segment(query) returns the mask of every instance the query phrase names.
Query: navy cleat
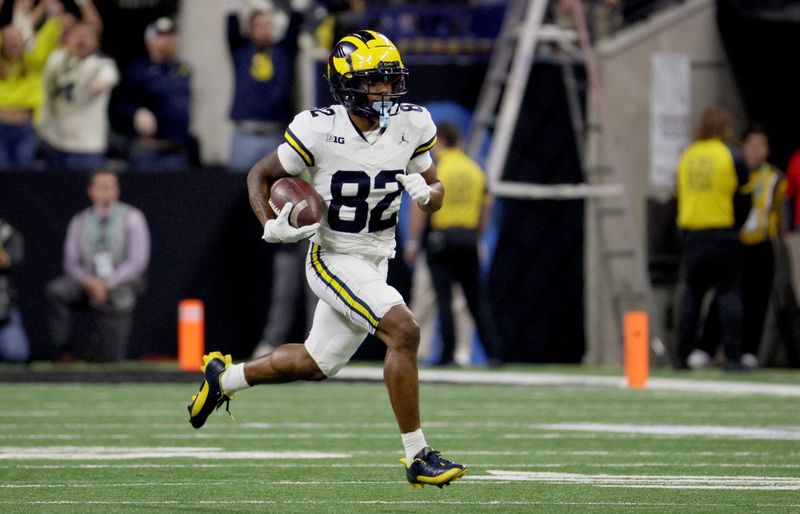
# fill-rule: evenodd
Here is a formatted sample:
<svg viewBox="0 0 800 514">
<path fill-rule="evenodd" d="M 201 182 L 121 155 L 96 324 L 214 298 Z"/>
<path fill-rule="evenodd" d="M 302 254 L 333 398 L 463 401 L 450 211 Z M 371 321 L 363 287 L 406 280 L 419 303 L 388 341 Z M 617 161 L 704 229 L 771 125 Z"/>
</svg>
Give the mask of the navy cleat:
<svg viewBox="0 0 800 514">
<path fill-rule="evenodd" d="M 230 415 L 229 403 L 233 396 L 225 393 L 221 390 L 220 375 L 233 364 L 231 355 L 223 355 L 219 352 L 213 352 L 203 356 L 203 364 L 200 369 L 204 374 L 204 379 L 198 393 L 192 396 L 192 402 L 187 406 L 190 414 L 190 422 L 194 428 L 202 427 L 210 414 L 224 403 L 226 404 L 226 410 Z"/>
<path fill-rule="evenodd" d="M 425 484 L 435 485 L 441 488 L 451 482 L 459 479 L 466 474 L 467 469 L 464 465 L 458 464 L 443 458 L 439 452 L 431 449 L 430 447 L 425 447 L 416 454 L 411 464 L 404 458 L 399 460 L 406 466 L 406 476 L 412 488 L 422 488 Z"/>
</svg>

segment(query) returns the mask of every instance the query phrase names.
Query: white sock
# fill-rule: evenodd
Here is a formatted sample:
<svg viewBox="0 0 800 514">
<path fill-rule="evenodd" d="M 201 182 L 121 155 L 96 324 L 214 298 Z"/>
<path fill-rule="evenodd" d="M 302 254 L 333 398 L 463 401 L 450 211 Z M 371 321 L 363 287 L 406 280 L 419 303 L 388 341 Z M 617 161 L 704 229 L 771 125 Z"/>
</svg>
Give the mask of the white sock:
<svg viewBox="0 0 800 514">
<path fill-rule="evenodd" d="M 221 374 L 220 381 L 221 387 L 224 393 L 228 394 L 232 394 L 238 391 L 251 387 L 246 381 L 244 373 L 244 363 L 233 365 Z"/>
<path fill-rule="evenodd" d="M 421 429 L 421 428 L 412 432 L 401 434 L 403 444 L 405 448 L 406 455 L 406 459 L 409 464 L 413 461 L 415 455 L 427 445 L 425 437 Z"/>
</svg>

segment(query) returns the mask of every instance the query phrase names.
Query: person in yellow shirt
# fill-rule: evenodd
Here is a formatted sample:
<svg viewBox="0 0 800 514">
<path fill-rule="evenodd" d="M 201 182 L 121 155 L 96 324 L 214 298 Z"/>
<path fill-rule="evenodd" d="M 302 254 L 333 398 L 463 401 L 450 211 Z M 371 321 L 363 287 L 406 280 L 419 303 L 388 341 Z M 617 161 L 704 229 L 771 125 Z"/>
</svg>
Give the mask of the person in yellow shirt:
<svg viewBox="0 0 800 514">
<path fill-rule="evenodd" d="M 448 192 L 441 209 L 428 217 L 420 211 L 413 210 L 418 219 L 412 220 L 405 258 L 406 262 L 413 262 L 418 246 L 427 221 L 428 229 L 425 241 L 425 251 L 437 300 L 442 349 L 439 365 L 453 365 L 456 336 L 452 307 L 452 286 L 456 281 L 461 286 L 485 352 L 492 366 L 499 363 L 495 334 L 486 288 L 481 285 L 479 251 L 479 240 L 488 220 L 493 198 L 488 194 L 484 171 L 459 147 L 460 135 L 457 126 L 449 122 L 443 122 L 437 125 L 438 144 L 434 149 L 439 177 Z"/>
<path fill-rule="evenodd" d="M 695 348 L 701 308 L 704 296 L 712 287 L 716 292 L 721 322 L 721 340 L 725 353 L 727 370 L 742 370 L 741 357 L 742 303 L 740 290 L 742 271 L 742 250 L 737 231 L 735 198 L 741 186 L 748 182 L 748 170 L 742 159 L 727 145 L 732 137 L 731 116 L 725 109 L 713 107 L 704 111 L 693 142 L 682 154 L 678 164 L 677 176 L 678 226 L 683 232 L 683 245 L 682 270 L 685 287 L 681 305 L 675 363 L 676 369 L 688 369 L 687 358 Z"/>
<path fill-rule="evenodd" d="M 742 364 L 748 368 L 758 367 L 758 354 L 763 333 L 767 309 L 772 291 L 775 272 L 773 241 L 777 241 L 780 235 L 782 223 L 782 213 L 787 185 L 784 174 L 767 161 L 770 151 L 768 136 L 763 126 L 753 125 L 745 132 L 742 143 L 742 153 L 750 171 L 750 180 L 744 191 L 752 196 L 752 207 L 740 231 L 740 235 L 744 248 L 744 267 L 742 288 L 743 310 L 743 349 Z"/>
<path fill-rule="evenodd" d="M 750 125 L 742 136 L 741 151 L 749 173 L 749 180 L 741 191 L 751 197 L 751 207 L 739 232 L 743 253 L 743 266 L 741 291 L 743 312 L 742 343 L 742 365 L 748 369 L 758 368 L 758 356 L 767 312 L 773 287 L 775 268 L 773 241 L 777 241 L 781 233 L 783 205 L 787 186 L 784 174 L 767 161 L 770 152 L 768 136 L 764 127 L 760 125 Z M 709 314 L 703 336 L 703 348 L 695 350 L 688 359 L 689 365 L 707 363 L 716 351 L 719 341 L 719 322 L 717 301 L 713 301 L 709 309 Z"/>
<path fill-rule="evenodd" d="M 26 44 L 25 35 L 19 25 L 11 24 L 3 27 L 0 33 L 0 171 L 10 168 L 25 168 L 31 166 L 35 157 L 39 140 L 33 123 L 44 100 L 44 92 L 42 80 L 43 69 L 49 55 L 58 45 L 62 30 L 62 21 L 59 16 L 51 16 L 36 33 L 32 45 Z M 50 0 L 42 0 L 53 5 L 51 9 L 53 15 L 63 10 L 61 3 Z"/>
</svg>

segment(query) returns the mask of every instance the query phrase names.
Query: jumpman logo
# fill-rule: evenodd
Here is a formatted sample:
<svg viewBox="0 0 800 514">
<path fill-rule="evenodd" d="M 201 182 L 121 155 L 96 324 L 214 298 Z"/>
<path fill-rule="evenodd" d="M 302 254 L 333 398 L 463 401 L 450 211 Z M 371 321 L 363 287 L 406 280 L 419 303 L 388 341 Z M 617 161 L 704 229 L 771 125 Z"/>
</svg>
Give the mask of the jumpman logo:
<svg viewBox="0 0 800 514">
<path fill-rule="evenodd" d="M 400 144 L 404 143 L 408 143 L 411 141 L 408 141 L 405 137 L 404 131 L 402 134 L 401 132 L 401 139 L 399 143 Z"/>
</svg>

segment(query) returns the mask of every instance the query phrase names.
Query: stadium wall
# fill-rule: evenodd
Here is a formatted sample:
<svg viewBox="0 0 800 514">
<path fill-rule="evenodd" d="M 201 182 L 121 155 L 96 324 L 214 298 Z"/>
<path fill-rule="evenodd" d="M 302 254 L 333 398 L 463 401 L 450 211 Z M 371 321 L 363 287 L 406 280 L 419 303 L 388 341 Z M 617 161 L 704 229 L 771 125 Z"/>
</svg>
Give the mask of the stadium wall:
<svg viewBox="0 0 800 514">
<path fill-rule="evenodd" d="M 746 119 L 738 90 L 717 29 L 715 0 L 692 0 L 657 14 L 647 22 L 622 31 L 597 45 L 598 65 L 609 113 L 609 123 L 618 151 L 618 158 L 626 187 L 631 197 L 633 217 L 641 241 L 646 241 L 646 206 L 649 197 L 670 197 L 673 191 L 660 191 L 651 187 L 649 177 L 650 155 L 650 127 L 651 55 L 657 52 L 670 52 L 688 55 L 691 60 L 691 122 L 693 126 L 706 106 L 721 105 L 731 110 L 739 132 Z M 587 333 L 588 350 L 584 362 L 602 364 L 617 364 L 621 362 L 621 337 L 617 330 L 606 293 L 598 287 L 598 267 L 591 265 L 599 260 L 595 241 L 588 236 L 587 247 Z M 671 295 L 667 292 L 664 302 L 671 302 Z"/>
<path fill-rule="evenodd" d="M 171 174 L 124 174 L 120 176 L 122 200 L 141 208 L 147 219 L 153 240 L 147 289 L 137 308 L 129 355 L 133 358 L 176 355 L 177 303 L 184 298 L 201 298 L 206 304 L 206 345 L 240 356 L 248 356 L 259 339 L 268 308 L 268 295 L 271 285 L 271 247 L 260 240 L 260 227 L 249 207 L 244 176 L 208 171 Z M 47 359 L 56 356 L 48 341 L 44 289 L 47 282 L 62 273 L 63 243 L 71 216 L 89 204 L 86 192 L 87 175 L 80 173 L 0 172 L 0 214 L 25 235 L 27 259 L 14 275 L 25 325 L 32 345 L 34 359 Z M 78 346 L 86 344 L 89 317 L 79 315 L 76 334 Z"/>
</svg>

